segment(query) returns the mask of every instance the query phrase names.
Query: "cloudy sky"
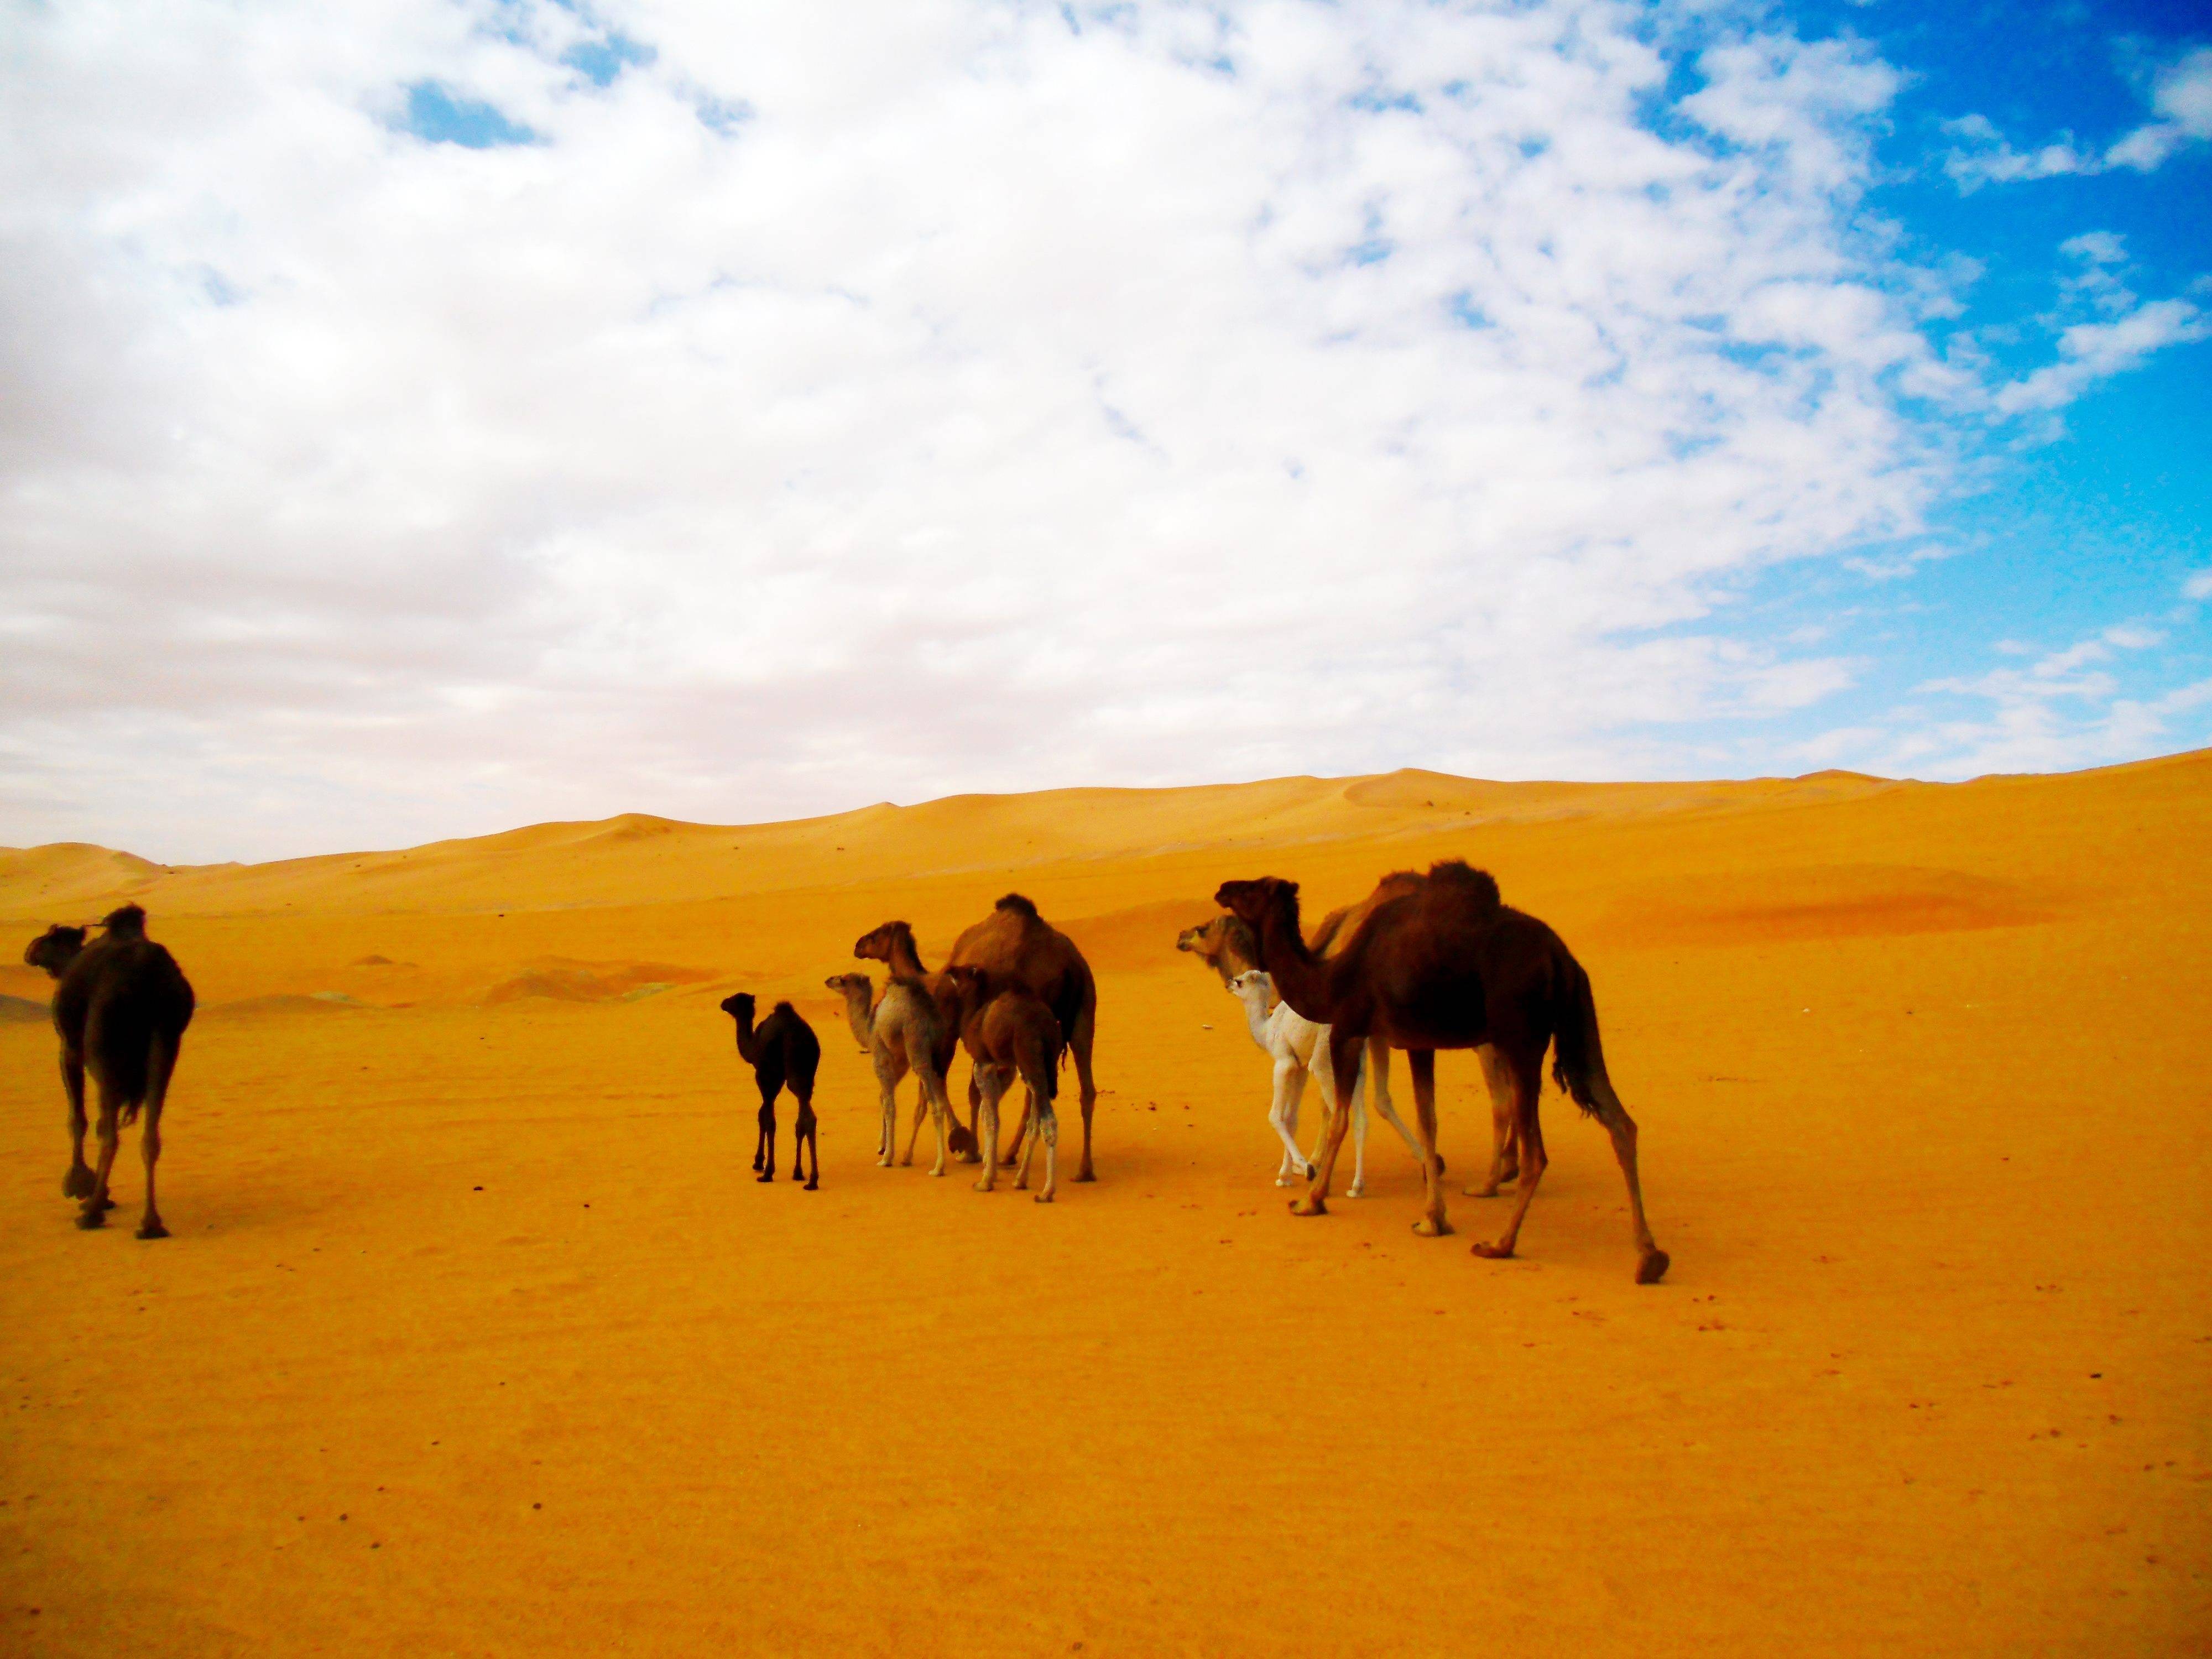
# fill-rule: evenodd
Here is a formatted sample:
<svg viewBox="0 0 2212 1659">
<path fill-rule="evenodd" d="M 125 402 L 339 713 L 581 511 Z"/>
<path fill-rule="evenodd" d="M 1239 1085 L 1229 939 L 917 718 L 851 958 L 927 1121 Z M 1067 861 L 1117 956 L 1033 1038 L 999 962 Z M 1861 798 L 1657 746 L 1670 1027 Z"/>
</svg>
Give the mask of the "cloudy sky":
<svg viewBox="0 0 2212 1659">
<path fill-rule="evenodd" d="M 0 843 L 91 839 L 172 861 L 339 850 L 633 810 L 749 821 L 976 789 L 1191 782 L 1420 765 L 1492 777 L 1741 775 L 1837 766 L 1937 778 L 2127 759 L 2212 743 L 2212 29 L 2188 6 L 1872 3 L 1095 3 L 862 0 L 808 6 L 405 1 L 7 4 L 0 52 Z"/>
</svg>

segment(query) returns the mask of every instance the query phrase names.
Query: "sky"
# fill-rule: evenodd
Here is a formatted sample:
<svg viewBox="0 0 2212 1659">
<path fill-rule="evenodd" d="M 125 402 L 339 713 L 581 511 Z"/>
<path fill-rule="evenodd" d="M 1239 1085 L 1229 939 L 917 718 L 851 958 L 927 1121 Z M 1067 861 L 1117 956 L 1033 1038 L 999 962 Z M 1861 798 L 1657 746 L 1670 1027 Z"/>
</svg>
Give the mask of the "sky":
<svg viewBox="0 0 2212 1659">
<path fill-rule="evenodd" d="M 1787 775 L 1830 767 L 1933 779 L 2096 765 L 2212 744 L 2212 27 L 2200 5 L 1856 3 L 1081 3 L 871 0 L 817 7 L 429 0 L 0 4 L 0 845 L 88 840 L 173 863 L 330 853 L 629 811 L 747 823 L 954 793 L 1431 769 L 1498 779 Z"/>
</svg>

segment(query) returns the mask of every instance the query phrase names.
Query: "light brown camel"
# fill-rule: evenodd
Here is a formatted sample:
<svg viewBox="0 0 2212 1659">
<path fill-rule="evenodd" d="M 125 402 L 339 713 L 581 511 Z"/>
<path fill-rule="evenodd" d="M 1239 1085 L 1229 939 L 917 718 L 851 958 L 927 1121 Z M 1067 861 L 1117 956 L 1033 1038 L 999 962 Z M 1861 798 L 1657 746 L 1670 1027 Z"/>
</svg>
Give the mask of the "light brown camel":
<svg viewBox="0 0 2212 1659">
<path fill-rule="evenodd" d="M 1195 954 L 1221 978 L 1224 988 L 1231 988 L 1237 975 L 1259 968 L 1259 942 L 1250 928 L 1238 919 L 1224 913 L 1200 926 L 1184 929 L 1177 937 L 1176 948 L 1180 951 Z"/>
<path fill-rule="evenodd" d="M 1000 897 L 991 915 L 957 938 L 946 965 L 977 967 L 989 975 L 994 988 L 1001 981 L 1021 984 L 1042 999 L 1059 1021 L 1066 1049 L 1075 1062 L 1084 1129 L 1083 1152 L 1075 1182 L 1093 1181 L 1092 1127 L 1097 1092 L 1091 1063 L 1097 1013 L 1097 982 L 1074 942 L 1043 921 L 1031 901 L 1017 893 Z M 902 921 L 886 923 L 856 942 L 854 955 L 890 963 L 894 972 L 923 978 L 941 1009 L 947 1005 L 943 975 L 930 975 L 922 969 L 911 927 Z M 977 1106 L 978 1081 L 970 1078 L 971 1115 Z M 1024 1125 L 1035 1102 L 1025 1104 Z"/>
<path fill-rule="evenodd" d="M 881 1000 L 872 1000 L 872 984 L 866 974 L 853 973 L 829 977 L 826 986 L 843 997 L 849 1028 L 874 1066 L 881 1097 L 878 1167 L 891 1167 L 896 1152 L 896 1086 L 911 1070 L 918 1079 L 919 1091 L 913 1127 L 902 1163 L 910 1167 L 924 1120 L 934 1116 L 938 1133 L 938 1157 L 930 1174 L 944 1176 L 948 1150 L 958 1153 L 963 1129 L 953 1117 L 937 1056 L 946 1024 L 924 988 L 916 981 L 895 977 L 887 983 Z"/>
<path fill-rule="evenodd" d="M 57 980 L 52 1013 L 61 1043 L 61 1070 L 69 1103 L 73 1149 L 64 1194 L 82 1200 L 76 1225 L 88 1230 L 104 1226 L 111 1170 L 118 1147 L 119 1130 L 145 1113 L 141 1150 L 146 1185 L 139 1239 L 167 1237 L 155 1203 L 155 1170 L 161 1149 L 160 1124 L 181 1039 L 196 1008 L 192 989 L 167 950 L 145 937 L 143 908 L 131 903 L 106 915 L 102 936 L 87 945 L 84 927 L 53 926 L 26 949 L 25 961 Z M 96 1172 L 84 1163 L 84 1077 L 88 1066 L 98 1091 L 100 1157 Z"/>
<path fill-rule="evenodd" d="M 1035 1202 L 1051 1203 L 1056 1195 L 1057 1120 L 1054 1104 L 1063 1042 L 1060 1024 L 1044 1000 L 1018 982 L 996 978 L 982 969 L 963 963 L 945 970 L 960 999 L 962 1041 L 973 1060 L 979 1088 L 983 1173 L 975 1184 L 977 1192 L 993 1191 L 998 1168 L 999 1103 L 1018 1073 L 1026 1085 L 1035 1110 L 1026 1113 L 1007 1163 L 1019 1162 L 1015 1187 L 1026 1189 L 1035 1145 L 1041 1139 L 1046 1147 L 1045 1180 Z"/>
<path fill-rule="evenodd" d="M 1639 1283 L 1656 1283 L 1669 1265 L 1647 1226 L 1638 1172 L 1637 1130 L 1607 1077 L 1589 977 L 1551 927 L 1502 903 L 1494 878 L 1455 860 L 1435 864 L 1417 887 L 1375 906 L 1334 957 L 1316 957 L 1298 931 L 1297 884 L 1271 877 L 1223 884 L 1216 901 L 1254 927 L 1279 993 L 1304 1018 L 1331 1025 L 1339 1036 L 1332 1053 L 1339 1098 L 1348 1098 L 1358 1058 L 1353 1038 L 1379 1037 L 1408 1051 L 1426 1173 L 1426 1212 L 1414 1231 L 1426 1237 L 1448 1233 L 1439 1167 L 1435 1158 L 1434 1051 L 1494 1044 L 1513 1085 L 1520 1180 L 1515 1212 L 1499 1240 L 1474 1246 L 1478 1255 L 1509 1257 L 1546 1164 L 1538 1109 L 1543 1054 L 1555 1045 L 1554 1079 L 1610 1135 L 1629 1192 Z M 1291 1206 L 1298 1215 L 1321 1215 L 1348 1116 L 1337 1114 L 1310 1191 Z"/>
</svg>

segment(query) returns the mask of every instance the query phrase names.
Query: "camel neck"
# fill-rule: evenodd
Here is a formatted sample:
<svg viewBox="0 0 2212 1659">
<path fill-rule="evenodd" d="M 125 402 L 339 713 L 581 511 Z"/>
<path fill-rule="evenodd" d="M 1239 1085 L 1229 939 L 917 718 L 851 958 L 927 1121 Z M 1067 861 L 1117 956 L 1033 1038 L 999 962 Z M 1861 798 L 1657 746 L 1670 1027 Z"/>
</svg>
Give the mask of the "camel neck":
<svg viewBox="0 0 2212 1659">
<path fill-rule="evenodd" d="M 871 1045 L 872 1032 L 872 1017 L 868 994 L 855 987 L 844 990 L 845 1010 L 849 1026 L 857 1041 L 864 1049 Z"/>
<path fill-rule="evenodd" d="M 1253 1041 L 1263 1048 L 1267 1048 L 1267 1028 L 1269 993 L 1266 988 L 1255 987 L 1251 991 L 1237 991 L 1234 993 L 1243 1007 Z"/>
<path fill-rule="evenodd" d="M 1325 967 L 1308 949 L 1300 931 L 1295 898 L 1268 908 L 1258 931 L 1263 968 L 1271 978 L 1275 994 L 1303 1017 L 1318 1024 L 1330 1024 L 1331 997 Z"/>
</svg>

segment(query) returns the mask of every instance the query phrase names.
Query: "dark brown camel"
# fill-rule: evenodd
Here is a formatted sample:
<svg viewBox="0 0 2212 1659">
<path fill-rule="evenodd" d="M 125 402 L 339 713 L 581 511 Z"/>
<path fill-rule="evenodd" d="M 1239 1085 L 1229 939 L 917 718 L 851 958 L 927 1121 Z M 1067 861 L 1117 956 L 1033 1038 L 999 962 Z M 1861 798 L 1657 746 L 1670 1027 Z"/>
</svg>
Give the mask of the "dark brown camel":
<svg viewBox="0 0 2212 1659">
<path fill-rule="evenodd" d="M 1045 1000 L 1019 983 L 995 979 L 983 969 L 963 963 L 945 970 L 959 997 L 961 1038 L 974 1062 L 980 1097 L 979 1116 L 983 1173 L 975 1184 L 977 1192 L 993 1191 L 998 1167 L 999 1103 L 1018 1074 L 1026 1085 L 1034 1110 L 1034 1126 L 1027 1111 L 1007 1163 L 1019 1164 L 1015 1187 L 1027 1188 L 1031 1156 L 1039 1139 L 1046 1147 L 1045 1177 L 1036 1202 L 1052 1203 L 1056 1193 L 1057 1120 L 1054 1104 L 1063 1042 L 1060 1024 Z"/>
<path fill-rule="evenodd" d="M 1084 1129 L 1083 1152 L 1076 1182 L 1093 1181 L 1092 1126 L 1097 1093 L 1091 1064 L 1097 1001 L 1095 978 L 1075 944 L 1042 919 L 1032 902 L 1018 893 L 1000 897 L 990 915 L 957 936 L 947 964 L 981 968 L 995 987 L 1006 981 L 1024 985 L 1044 1000 L 1058 1021 L 1077 1073 Z M 928 975 L 921 967 L 912 930 L 905 922 L 886 923 L 856 942 L 855 956 L 887 963 L 894 972 L 924 979 L 941 1008 L 948 1006 L 943 976 Z M 978 1081 L 971 1077 L 969 1095 L 972 1115 L 978 1103 Z"/>
<path fill-rule="evenodd" d="M 161 1148 L 160 1123 L 181 1040 L 196 1007 L 191 988 L 167 950 L 144 936 L 145 911 L 131 903 L 106 916 L 101 937 L 88 945 L 83 927 L 53 926 L 26 949 L 25 961 L 57 980 L 52 1012 L 61 1042 L 61 1069 L 70 1108 L 73 1149 L 64 1194 L 82 1200 L 77 1225 L 87 1230 L 102 1227 L 120 1129 L 145 1112 L 141 1154 L 145 1173 L 145 1203 L 137 1237 L 149 1240 L 168 1236 L 156 1206 L 155 1171 Z M 98 1091 L 100 1157 L 96 1172 L 84 1163 L 84 1077 L 88 1066 Z"/>
<path fill-rule="evenodd" d="M 762 1182 L 773 1182 L 775 1172 L 775 1099 L 787 1083 L 798 1103 L 792 1176 L 795 1182 L 805 1175 L 805 1190 L 818 1190 L 819 1162 L 817 1120 L 811 1103 L 821 1050 L 816 1034 L 788 1001 L 779 1001 L 756 1030 L 754 1024 L 756 1000 L 751 994 L 738 993 L 725 1000 L 720 1006 L 735 1020 L 738 1052 L 754 1069 L 762 1099 L 758 1113 L 759 1138 L 753 1164 Z M 811 1172 L 808 1173 L 806 1153 L 813 1153 Z"/>
<path fill-rule="evenodd" d="M 1439 1167 L 1435 1158 L 1434 1051 L 1492 1044 L 1512 1084 L 1520 1179 L 1514 1214 L 1498 1242 L 1474 1245 L 1478 1255 L 1509 1257 L 1546 1164 L 1538 1109 L 1543 1054 L 1555 1045 L 1554 1079 L 1610 1134 L 1629 1192 L 1639 1283 L 1656 1283 L 1669 1266 L 1646 1223 L 1638 1171 L 1637 1130 L 1607 1078 L 1589 977 L 1552 928 L 1502 903 L 1494 878 L 1453 860 L 1437 864 L 1412 890 L 1376 905 L 1334 957 L 1317 958 L 1299 933 L 1297 884 L 1270 877 L 1224 884 L 1216 902 L 1254 927 L 1278 991 L 1304 1018 L 1333 1026 L 1333 1057 L 1340 1099 L 1349 1097 L 1361 1040 L 1377 1036 L 1407 1051 L 1414 1081 L 1419 1134 L 1426 1153 L 1426 1212 L 1414 1231 L 1426 1237 L 1448 1233 Z M 1291 1206 L 1295 1214 L 1322 1215 L 1348 1115 L 1338 1114 L 1309 1192 Z"/>
</svg>

